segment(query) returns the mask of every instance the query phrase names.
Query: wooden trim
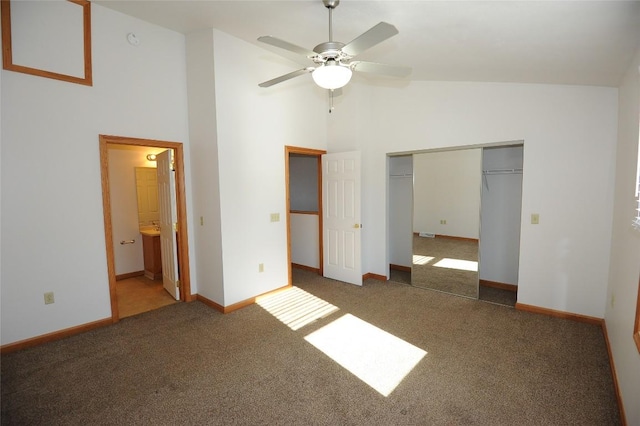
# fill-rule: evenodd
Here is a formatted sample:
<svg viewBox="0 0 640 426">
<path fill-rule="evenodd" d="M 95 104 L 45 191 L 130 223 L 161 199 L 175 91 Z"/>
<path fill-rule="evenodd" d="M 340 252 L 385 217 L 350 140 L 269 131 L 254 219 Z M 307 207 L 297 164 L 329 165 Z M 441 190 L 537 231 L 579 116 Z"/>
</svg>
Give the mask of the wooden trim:
<svg viewBox="0 0 640 426">
<path fill-rule="evenodd" d="M 372 273 L 367 273 L 362 276 L 363 281 L 367 279 L 372 279 L 382 281 L 387 281 L 387 277 L 386 276 Z"/>
<path fill-rule="evenodd" d="M 116 281 L 118 281 L 126 279 L 144 275 L 146 271 L 142 270 L 140 271 L 136 271 L 128 273 L 117 275 L 115 277 Z"/>
<path fill-rule="evenodd" d="M 290 210 L 290 213 L 293 214 L 297 214 L 314 215 L 318 215 L 319 217 L 319 212 L 309 211 L 294 210 Z"/>
<path fill-rule="evenodd" d="M 626 417 L 624 407 L 622 396 L 620 390 L 612 351 L 609 338 L 605 320 L 603 318 L 601 325 L 604 336 L 608 354 L 614 387 L 615 392 L 620 414 L 621 422 L 623 426 L 627 425 Z"/>
<path fill-rule="evenodd" d="M 183 143 L 174 142 L 107 135 L 99 135 L 103 205 L 106 251 L 112 314 L 113 321 L 118 322 L 119 314 L 117 307 L 115 264 L 109 182 L 108 165 L 108 145 L 129 145 L 162 148 L 174 150 L 176 196 L 178 230 L 177 228 L 178 240 L 177 254 L 180 267 L 180 300 L 190 303 L 195 298 L 191 294 L 187 223 Z"/>
<path fill-rule="evenodd" d="M 479 285 L 485 287 L 497 288 L 498 289 L 509 291 L 517 293 L 518 289 L 518 286 L 516 285 L 491 281 L 487 280 L 479 279 Z"/>
<path fill-rule="evenodd" d="M 318 172 L 317 180 L 318 212 L 319 212 L 318 216 L 319 248 L 319 275 L 323 276 L 323 262 L 324 250 L 323 243 L 324 245 L 323 234 L 323 201 L 322 190 L 323 192 L 322 165 L 322 154 L 326 154 L 326 151 L 320 151 L 322 152 L 317 154 L 317 174 Z"/>
<path fill-rule="evenodd" d="M 196 295 L 196 299 L 201 302 L 211 307 L 224 314 L 227 314 L 251 305 L 255 303 L 259 298 L 263 297 L 289 289 L 292 285 L 288 285 L 269 291 L 259 295 L 236 303 L 228 306 L 223 306 L 205 297 L 198 294 Z"/>
<path fill-rule="evenodd" d="M 0 7 L 2 31 L 2 45 L 3 67 L 5 69 L 12 64 L 12 40 L 11 27 L 10 4 L 10 0 L 2 0 L 0 3 Z"/>
<path fill-rule="evenodd" d="M 112 317 L 113 322 L 118 322 L 119 316 L 116 288 L 115 257 L 113 243 L 113 234 L 110 195 L 109 173 L 108 169 L 109 165 L 108 158 L 108 148 L 106 139 L 100 136 L 99 141 L 100 145 L 99 150 L 100 151 L 102 196 L 103 204 L 103 217 L 105 236 L 107 267 Z"/>
<path fill-rule="evenodd" d="M 407 266 L 400 265 L 394 264 L 389 264 L 389 268 L 392 270 L 394 270 L 406 272 L 411 272 L 412 268 Z"/>
<path fill-rule="evenodd" d="M 291 252 L 291 224 L 290 191 L 290 167 L 289 163 L 290 155 L 290 151 L 288 146 L 285 146 L 285 187 L 286 197 L 285 195 L 286 203 L 286 227 L 287 249 L 287 266 L 288 280 L 287 282 L 290 287 L 292 284 L 292 275 Z"/>
<path fill-rule="evenodd" d="M 288 285 L 292 286 L 292 273 L 291 250 L 291 213 L 308 214 L 318 214 L 319 252 L 319 265 L 318 273 L 323 276 L 323 234 L 322 209 L 322 156 L 327 151 L 321 150 L 285 145 L 285 179 L 286 201 L 287 254 L 288 276 Z M 315 156 L 317 159 L 317 171 L 318 175 L 317 179 L 318 185 L 317 193 L 318 199 L 318 212 L 292 211 L 290 203 L 290 169 L 289 164 L 290 154 L 299 154 L 309 156 Z"/>
<path fill-rule="evenodd" d="M 178 249 L 177 256 L 180 267 L 180 274 L 181 300 L 188 302 L 195 300 L 191 294 L 190 275 L 190 263 L 188 246 L 189 240 L 187 222 L 186 199 L 186 192 L 183 145 L 180 143 L 178 147 L 174 148 L 174 159 L 176 194 L 177 220 L 178 226 L 177 234 L 178 240 Z"/>
<path fill-rule="evenodd" d="M 13 63 L 12 46 L 11 15 L 11 11 L 10 6 L 11 0 L 1 0 L 0 5 L 2 32 L 2 45 L 3 69 L 48 78 L 90 86 L 92 86 L 92 64 L 91 41 L 91 3 L 86 0 L 66 0 L 72 3 L 77 4 L 83 8 L 83 34 L 84 78 L 34 68 L 16 64 Z"/>
<path fill-rule="evenodd" d="M 604 319 L 600 318 L 594 317 L 577 314 L 561 311 L 545 308 L 520 303 L 516 303 L 515 308 L 518 310 L 540 314 L 561 318 L 568 319 L 574 321 L 592 324 L 597 325 L 601 325 Z"/>
<path fill-rule="evenodd" d="M 0 353 L 5 354 L 13 352 L 46 343 L 66 338 L 78 334 L 97 328 L 114 324 L 112 318 L 107 318 L 96 321 L 65 329 L 46 334 L 12 343 L 4 345 L 0 347 Z"/>
<path fill-rule="evenodd" d="M 305 265 L 303 265 L 295 263 L 292 262 L 291 265 L 293 268 L 305 270 L 317 273 L 318 274 L 320 274 L 320 270 L 321 269 L 312 267 Z"/>
<path fill-rule="evenodd" d="M 444 235 L 438 234 L 434 234 L 434 237 L 437 238 L 449 239 L 463 241 L 475 242 L 478 243 L 480 239 L 475 238 L 471 238 L 454 236 Z M 419 234 L 418 232 L 414 232 L 413 235 L 417 237 Z M 429 237 L 424 237 L 427 238 Z"/>
<path fill-rule="evenodd" d="M 311 148 L 299 147 L 286 145 L 285 148 L 289 153 L 296 154 L 311 156 L 320 156 L 326 154 L 326 150 L 315 149 Z"/>
<path fill-rule="evenodd" d="M 640 280 L 639 278 L 638 288 L 637 301 L 636 308 L 635 321 L 633 333 L 633 338 L 639 353 L 640 351 Z"/>
</svg>

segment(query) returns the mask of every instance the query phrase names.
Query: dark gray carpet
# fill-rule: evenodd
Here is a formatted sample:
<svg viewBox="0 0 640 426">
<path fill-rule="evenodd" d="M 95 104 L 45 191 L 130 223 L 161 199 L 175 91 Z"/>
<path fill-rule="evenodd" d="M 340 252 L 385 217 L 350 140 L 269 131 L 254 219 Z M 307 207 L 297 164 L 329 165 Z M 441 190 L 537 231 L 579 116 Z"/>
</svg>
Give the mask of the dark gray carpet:
<svg viewBox="0 0 640 426">
<path fill-rule="evenodd" d="M 338 307 L 337 311 L 295 332 L 256 304 L 224 316 L 200 303 L 179 303 L 123 320 L 117 324 L 41 346 L 6 355 L 1 357 L 1 419 L 3 425 L 167 425 L 172 424 L 317 425 L 615 425 L 620 423 L 605 344 L 600 327 L 515 310 L 395 283 L 367 280 L 363 288 L 326 279 L 306 271 L 294 270 L 295 285 Z M 349 313 L 428 352 L 389 396 L 384 397 L 306 341 L 303 337 Z"/>
<path fill-rule="evenodd" d="M 411 272 L 409 271 L 403 271 L 392 269 L 390 269 L 390 276 L 389 280 L 398 283 L 411 284 Z"/>
<path fill-rule="evenodd" d="M 484 286 L 480 285 L 479 288 L 479 300 L 502 305 L 513 307 L 515 307 L 517 300 L 517 292 L 507 290 Z"/>
</svg>

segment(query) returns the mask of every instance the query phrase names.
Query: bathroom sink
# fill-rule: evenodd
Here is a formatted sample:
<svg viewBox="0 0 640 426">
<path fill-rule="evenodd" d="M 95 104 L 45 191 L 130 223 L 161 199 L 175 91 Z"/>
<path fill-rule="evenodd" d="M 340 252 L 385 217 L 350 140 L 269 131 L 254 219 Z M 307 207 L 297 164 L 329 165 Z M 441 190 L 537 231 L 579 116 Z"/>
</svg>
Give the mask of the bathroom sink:
<svg viewBox="0 0 640 426">
<path fill-rule="evenodd" d="M 160 230 L 159 230 L 154 227 L 143 227 L 141 228 L 140 229 L 140 233 L 143 235 L 152 237 L 155 236 L 159 236 L 160 234 Z"/>
</svg>

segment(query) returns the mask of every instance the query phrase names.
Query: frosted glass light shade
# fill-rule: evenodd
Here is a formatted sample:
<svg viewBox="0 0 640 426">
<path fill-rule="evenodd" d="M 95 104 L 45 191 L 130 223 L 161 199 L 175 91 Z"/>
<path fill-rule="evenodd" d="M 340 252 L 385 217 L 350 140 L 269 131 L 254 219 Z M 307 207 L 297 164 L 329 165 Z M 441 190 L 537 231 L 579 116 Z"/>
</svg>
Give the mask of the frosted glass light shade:
<svg viewBox="0 0 640 426">
<path fill-rule="evenodd" d="M 312 71 L 312 77 L 317 85 L 325 89 L 336 89 L 344 86 L 351 80 L 352 72 L 349 67 L 339 65 L 334 62 L 328 62 Z"/>
</svg>

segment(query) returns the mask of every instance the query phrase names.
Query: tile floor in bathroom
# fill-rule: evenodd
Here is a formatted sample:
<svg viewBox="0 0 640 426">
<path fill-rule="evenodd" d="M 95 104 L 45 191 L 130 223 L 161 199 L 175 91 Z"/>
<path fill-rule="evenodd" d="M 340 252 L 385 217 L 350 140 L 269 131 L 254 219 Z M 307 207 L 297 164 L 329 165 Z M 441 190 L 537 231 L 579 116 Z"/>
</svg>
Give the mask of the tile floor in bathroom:
<svg viewBox="0 0 640 426">
<path fill-rule="evenodd" d="M 142 275 L 115 282 L 118 304 L 119 318 L 123 318 L 131 316 L 156 309 L 176 302 L 163 287 L 161 280 L 151 280 Z"/>
</svg>

